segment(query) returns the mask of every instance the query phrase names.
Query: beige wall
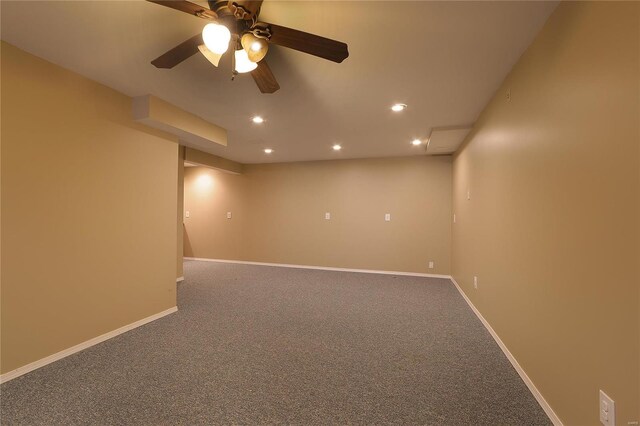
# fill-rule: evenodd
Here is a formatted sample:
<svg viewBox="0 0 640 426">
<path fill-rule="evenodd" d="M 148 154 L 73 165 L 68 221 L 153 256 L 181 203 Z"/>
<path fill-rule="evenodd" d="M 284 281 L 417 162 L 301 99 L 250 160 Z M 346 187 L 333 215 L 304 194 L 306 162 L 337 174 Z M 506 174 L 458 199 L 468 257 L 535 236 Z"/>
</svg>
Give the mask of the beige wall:
<svg viewBox="0 0 640 426">
<path fill-rule="evenodd" d="M 453 210 L 458 221 L 453 225 L 453 276 L 511 351 L 562 421 L 568 425 L 598 425 L 598 389 L 602 389 L 615 400 L 619 426 L 639 419 L 639 345 L 638 308 L 640 275 L 638 270 L 640 201 L 639 162 L 640 3 L 566 3 L 561 4 L 482 114 L 465 146 L 454 159 Z M 473 276 L 479 276 L 479 289 L 473 288 Z M 505 98 L 510 89 L 511 102 Z"/>
<path fill-rule="evenodd" d="M 322 266 L 448 274 L 450 269 L 451 193 L 451 157 L 423 157 L 417 157 L 253 165 L 245 165 L 243 174 L 235 175 L 204 168 L 187 168 L 185 176 L 185 209 L 190 211 L 191 217 L 185 220 L 185 256 Z M 392 221 L 384 222 L 384 213 L 391 213 Z M 331 212 L 331 220 L 324 220 L 325 212 Z M 434 261 L 435 269 L 428 269 L 428 261 Z M 226 219 L 226 211 L 231 211 L 233 219 Z"/>
<path fill-rule="evenodd" d="M 181 143 L 188 146 L 193 145 L 197 147 L 209 147 L 215 144 L 227 146 L 227 130 L 200 117 L 152 95 L 145 95 L 132 99 L 132 112 L 135 120 L 151 127 L 165 131 L 178 137 Z"/>
<path fill-rule="evenodd" d="M 184 160 L 192 164 L 208 167 L 212 168 L 237 174 L 243 172 L 244 168 L 243 164 L 230 160 L 208 153 L 191 148 L 185 146 Z"/>
<path fill-rule="evenodd" d="M 131 99 L 119 93 L 3 43 L 1 47 L 1 139 L 2 143 L 1 174 L 1 279 L 1 369 L 4 373 L 125 325 L 175 306 L 176 242 L 177 144 L 131 121 Z"/>
<path fill-rule="evenodd" d="M 221 259 L 242 259 L 242 246 L 247 213 L 246 204 L 246 180 L 243 175 L 239 175 L 204 167 L 185 167 L 184 210 L 190 213 L 190 218 L 184 218 L 184 256 Z M 232 219 L 227 219 L 226 214 L 229 210 L 232 214 Z"/>
<path fill-rule="evenodd" d="M 184 210 L 183 212 L 184 202 L 184 167 L 185 147 L 180 145 L 178 152 L 177 171 L 178 180 L 177 178 L 177 224 L 178 229 L 177 240 L 177 255 L 176 278 L 183 278 L 183 255 L 184 239 L 183 218 Z"/>
</svg>

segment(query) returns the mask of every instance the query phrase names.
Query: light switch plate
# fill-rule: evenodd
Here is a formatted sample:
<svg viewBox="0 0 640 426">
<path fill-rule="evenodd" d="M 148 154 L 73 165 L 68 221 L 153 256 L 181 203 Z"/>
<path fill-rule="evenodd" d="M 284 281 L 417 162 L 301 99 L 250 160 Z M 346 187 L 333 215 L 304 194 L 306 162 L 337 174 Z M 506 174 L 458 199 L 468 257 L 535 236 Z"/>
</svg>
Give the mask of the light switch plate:
<svg viewBox="0 0 640 426">
<path fill-rule="evenodd" d="M 601 390 L 599 392 L 599 401 L 600 421 L 603 425 L 608 426 L 615 426 L 615 402 L 606 394 Z"/>
<path fill-rule="evenodd" d="M 188 211 L 185 212 L 185 217 L 188 218 L 190 217 L 190 212 Z"/>
</svg>

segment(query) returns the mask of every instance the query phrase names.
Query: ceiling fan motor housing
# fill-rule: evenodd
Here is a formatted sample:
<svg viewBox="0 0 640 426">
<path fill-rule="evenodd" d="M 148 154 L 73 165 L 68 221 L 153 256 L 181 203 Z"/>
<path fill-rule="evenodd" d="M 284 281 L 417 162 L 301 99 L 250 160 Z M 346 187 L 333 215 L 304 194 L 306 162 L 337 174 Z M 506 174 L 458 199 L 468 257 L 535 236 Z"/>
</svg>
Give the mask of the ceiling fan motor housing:
<svg viewBox="0 0 640 426">
<path fill-rule="evenodd" d="M 255 21 L 260 11 L 262 1 L 238 0 L 208 0 L 210 8 L 218 14 L 218 16 L 231 15 L 236 19 L 240 20 Z"/>
</svg>

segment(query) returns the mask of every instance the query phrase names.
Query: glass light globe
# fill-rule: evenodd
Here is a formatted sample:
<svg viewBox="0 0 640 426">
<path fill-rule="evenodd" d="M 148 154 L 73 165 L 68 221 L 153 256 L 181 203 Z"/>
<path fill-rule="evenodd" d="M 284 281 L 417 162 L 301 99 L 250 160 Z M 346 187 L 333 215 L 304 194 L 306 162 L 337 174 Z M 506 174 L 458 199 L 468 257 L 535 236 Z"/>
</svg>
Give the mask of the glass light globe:
<svg viewBox="0 0 640 426">
<path fill-rule="evenodd" d="M 250 61 L 247 53 L 244 49 L 240 49 L 235 51 L 235 70 L 239 73 L 246 73 L 252 71 L 257 68 L 257 63 Z"/>
<path fill-rule="evenodd" d="M 212 52 L 216 54 L 222 54 L 226 52 L 228 48 L 231 36 L 229 29 L 223 25 L 213 23 L 209 23 L 203 28 L 202 35 L 205 46 Z"/>
<path fill-rule="evenodd" d="M 267 40 L 259 38 L 249 32 L 243 34 L 241 40 L 241 44 L 245 51 L 247 52 L 249 60 L 253 62 L 258 62 L 264 58 L 267 53 L 268 49 L 268 44 Z"/>
</svg>

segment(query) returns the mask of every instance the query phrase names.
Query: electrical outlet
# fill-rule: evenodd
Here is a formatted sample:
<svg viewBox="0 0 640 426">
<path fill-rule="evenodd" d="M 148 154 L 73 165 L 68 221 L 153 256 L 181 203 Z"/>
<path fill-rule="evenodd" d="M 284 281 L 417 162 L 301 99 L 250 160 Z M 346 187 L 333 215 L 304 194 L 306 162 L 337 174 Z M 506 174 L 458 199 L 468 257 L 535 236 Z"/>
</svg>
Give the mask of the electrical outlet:
<svg viewBox="0 0 640 426">
<path fill-rule="evenodd" d="M 478 280 L 477 276 L 474 276 L 473 282 L 474 288 L 474 289 L 478 289 Z"/>
<path fill-rule="evenodd" d="M 391 221 L 391 217 L 390 213 L 386 213 L 385 216 L 385 221 Z"/>
<path fill-rule="evenodd" d="M 471 193 L 469 189 L 467 192 L 467 200 L 471 200 Z"/>
<path fill-rule="evenodd" d="M 601 390 L 599 392 L 599 401 L 600 421 L 603 425 L 608 426 L 615 426 L 615 404 L 613 400 Z"/>
<path fill-rule="evenodd" d="M 185 213 L 185 217 L 188 218 L 190 218 L 190 211 L 186 211 Z"/>
<path fill-rule="evenodd" d="M 325 215 L 325 220 L 330 220 L 331 218 L 331 214 L 330 212 L 326 212 Z"/>
<path fill-rule="evenodd" d="M 433 261 L 429 261 L 428 265 L 429 269 L 433 269 L 434 267 L 434 263 Z"/>
<path fill-rule="evenodd" d="M 228 218 L 226 219 L 231 219 L 232 217 L 232 212 L 227 212 L 226 217 Z"/>
</svg>

